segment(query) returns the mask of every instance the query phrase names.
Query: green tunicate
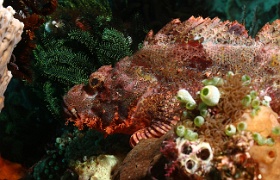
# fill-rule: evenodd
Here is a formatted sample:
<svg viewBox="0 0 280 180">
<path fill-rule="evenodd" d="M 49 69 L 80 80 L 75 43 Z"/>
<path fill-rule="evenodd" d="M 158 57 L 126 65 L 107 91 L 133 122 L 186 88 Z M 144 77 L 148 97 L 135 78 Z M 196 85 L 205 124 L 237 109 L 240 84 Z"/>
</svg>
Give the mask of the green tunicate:
<svg viewBox="0 0 280 180">
<path fill-rule="evenodd" d="M 196 116 L 194 120 L 194 122 L 195 126 L 200 127 L 204 124 L 204 118 L 201 116 Z"/>
<path fill-rule="evenodd" d="M 49 169 L 45 169 L 44 172 L 45 174 L 49 174 Z"/>
<path fill-rule="evenodd" d="M 194 141 L 198 139 L 198 133 L 195 132 L 189 129 L 188 128 L 185 132 L 184 138 L 190 141 Z"/>
<path fill-rule="evenodd" d="M 186 119 L 188 117 L 188 113 L 185 109 L 182 113 L 181 117 L 181 121 L 183 119 Z"/>
<path fill-rule="evenodd" d="M 186 105 L 186 109 L 188 110 L 192 110 L 196 108 L 196 104 L 191 102 L 187 102 Z"/>
<path fill-rule="evenodd" d="M 62 139 L 58 137 L 57 139 L 56 137 L 56 143 L 61 143 L 62 141 Z"/>
<path fill-rule="evenodd" d="M 268 139 L 265 139 L 265 144 L 270 145 L 268 146 L 273 146 L 275 143 L 274 139 L 270 138 L 266 138 Z"/>
<path fill-rule="evenodd" d="M 60 143 L 62 144 L 58 144 L 60 145 L 58 146 L 60 150 L 66 149 L 65 148 L 65 144 L 64 143 Z"/>
<path fill-rule="evenodd" d="M 207 109 L 208 107 L 204 102 L 200 102 L 202 103 L 199 103 L 198 108 L 200 111 L 204 109 Z"/>
<path fill-rule="evenodd" d="M 255 99 L 257 96 L 257 92 L 253 90 L 253 91 L 250 92 L 251 99 Z"/>
<path fill-rule="evenodd" d="M 253 138 L 258 145 L 264 145 L 265 144 L 265 140 L 260 134 L 255 132 L 254 134 L 253 132 Z"/>
<path fill-rule="evenodd" d="M 207 109 L 203 109 L 201 110 L 200 111 L 200 115 L 205 118 L 208 114 L 208 110 Z"/>
<path fill-rule="evenodd" d="M 212 85 L 208 85 L 204 87 L 203 87 L 200 92 L 200 97 L 201 99 L 206 105 L 211 106 L 216 106 L 218 104 L 220 97 L 220 92 L 218 88 Z"/>
<path fill-rule="evenodd" d="M 250 95 L 246 95 L 242 100 L 242 105 L 245 107 L 249 107 L 251 103 L 251 101 L 252 99 Z"/>
<path fill-rule="evenodd" d="M 198 109 L 200 111 L 200 115 L 205 118 L 207 116 L 208 112 L 207 108 L 208 110 L 208 107 L 205 103 L 201 102 L 200 104 L 199 102 Z"/>
<path fill-rule="evenodd" d="M 52 166 L 54 163 L 54 161 L 51 161 L 47 164 L 50 166 Z"/>
<path fill-rule="evenodd" d="M 186 109 L 191 110 L 192 110 L 196 107 L 196 103 L 195 101 L 192 97 L 190 93 L 185 89 L 181 89 L 177 92 L 177 96 L 176 96 L 178 100 L 182 103 L 186 105 Z"/>
<path fill-rule="evenodd" d="M 249 85 L 251 82 L 251 77 L 247 75 L 243 75 L 241 79 L 243 83 L 243 85 Z"/>
<path fill-rule="evenodd" d="M 258 108 L 260 105 L 260 100 L 258 99 L 254 99 L 251 103 L 252 107 L 254 108 Z"/>
<path fill-rule="evenodd" d="M 206 79 L 202 80 L 202 82 L 204 86 L 209 85 L 220 86 L 224 84 L 224 82 L 222 78 L 218 77 L 214 77 L 211 79 Z"/>
<path fill-rule="evenodd" d="M 185 126 L 181 125 L 180 125 L 176 127 L 175 131 L 177 136 L 182 137 L 185 135 L 185 130 L 186 130 Z"/>
<path fill-rule="evenodd" d="M 231 136 L 235 134 L 236 134 L 236 127 L 234 125 L 230 124 L 231 125 L 227 125 L 225 128 L 225 132 L 227 136 Z"/>
<path fill-rule="evenodd" d="M 59 170 L 59 166 L 55 166 L 54 169 L 54 170 L 58 171 L 56 170 Z"/>
<path fill-rule="evenodd" d="M 247 129 L 247 123 L 245 122 L 239 122 L 237 125 L 237 129 L 240 133 L 241 132 Z"/>
<path fill-rule="evenodd" d="M 235 74 L 231 71 L 228 71 L 226 75 L 229 77 L 234 75 Z"/>
<path fill-rule="evenodd" d="M 256 116 L 258 113 L 260 109 L 260 107 L 255 107 L 257 108 L 253 108 L 251 112 L 252 117 L 253 116 Z"/>
<path fill-rule="evenodd" d="M 272 128 L 272 134 L 275 135 L 279 136 L 280 134 L 280 126 L 276 126 Z"/>
</svg>

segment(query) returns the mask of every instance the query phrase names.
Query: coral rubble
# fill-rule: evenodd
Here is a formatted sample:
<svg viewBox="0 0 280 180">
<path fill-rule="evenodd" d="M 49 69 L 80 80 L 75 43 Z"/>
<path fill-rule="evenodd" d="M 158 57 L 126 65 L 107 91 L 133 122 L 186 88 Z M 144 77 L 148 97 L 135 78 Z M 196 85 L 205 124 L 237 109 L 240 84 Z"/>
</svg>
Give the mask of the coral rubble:
<svg viewBox="0 0 280 180">
<path fill-rule="evenodd" d="M 143 48 L 130 57 L 126 57 L 121 60 L 113 67 L 109 65 L 103 67 L 91 74 L 88 84 L 75 85 L 64 97 L 65 111 L 68 116 L 67 123 L 72 122 L 80 129 L 87 127 L 101 131 L 107 135 L 115 133 L 132 134 L 130 142 L 133 147 L 142 139 L 161 136 L 180 120 L 182 109 L 175 97 L 178 89 L 186 89 L 193 96 L 202 88 L 202 79 L 218 76 L 224 77 L 230 71 L 251 77 L 254 82 L 253 88 L 272 98 L 270 104 L 275 113 L 280 113 L 279 100 L 279 58 L 279 49 L 278 20 L 270 24 L 266 24 L 254 38 L 249 37 L 245 27 L 237 22 L 221 21 L 217 18 L 212 19 L 199 17 L 192 17 L 182 23 L 179 19 L 174 19 L 157 33 L 149 32 L 143 44 Z M 234 90 L 239 92 L 238 97 L 249 91 L 238 81 L 221 88 Z M 225 115 L 231 118 L 242 114 L 243 110 L 238 110 L 236 115 L 235 110 L 230 110 L 231 106 L 223 104 Z M 229 94 L 228 99 L 224 99 L 220 102 L 233 101 L 236 108 L 240 107 L 240 102 L 235 102 L 235 94 Z M 241 86 L 245 91 L 237 91 Z M 205 135 L 209 134 L 210 129 Z"/>
</svg>

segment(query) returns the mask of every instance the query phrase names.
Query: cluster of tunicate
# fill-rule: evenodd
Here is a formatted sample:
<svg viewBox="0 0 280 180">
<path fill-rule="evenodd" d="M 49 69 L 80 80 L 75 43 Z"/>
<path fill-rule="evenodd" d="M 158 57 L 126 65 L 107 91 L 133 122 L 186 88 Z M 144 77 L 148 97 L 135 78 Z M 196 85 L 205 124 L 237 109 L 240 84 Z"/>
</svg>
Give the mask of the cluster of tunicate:
<svg viewBox="0 0 280 180">
<path fill-rule="evenodd" d="M 200 142 L 199 140 L 194 141 L 190 141 L 184 138 L 177 138 L 176 141 L 176 147 L 178 150 L 178 157 L 177 159 L 186 172 L 192 174 L 201 175 L 207 172 L 209 172 L 212 166 L 213 152 L 211 147 L 210 147 L 209 143 L 204 142 Z"/>
<path fill-rule="evenodd" d="M 47 157 L 43 159 L 37 163 L 33 170 L 32 176 L 37 180 L 50 179 L 55 179 L 59 178 L 65 168 L 66 165 L 65 162 L 63 162 L 62 156 L 57 153 L 57 151 L 53 150 L 48 150 L 47 153 Z"/>
<path fill-rule="evenodd" d="M 209 176 L 216 167 L 220 177 L 237 177 L 243 178 L 248 177 L 256 177 L 260 175 L 259 170 L 256 166 L 259 163 L 250 154 L 251 147 L 257 146 L 261 148 L 274 146 L 280 133 L 280 129 L 278 125 L 273 125 L 269 133 L 265 133 L 260 128 L 264 129 L 267 125 L 265 126 L 263 121 L 270 122 L 264 119 L 269 115 L 270 104 L 271 99 L 264 91 L 256 89 L 250 76 L 228 72 L 223 78 L 219 77 L 214 77 L 210 79 L 206 79 L 202 81 L 203 87 L 197 92 L 196 96 L 192 96 L 186 89 L 180 89 L 176 96 L 183 108 L 181 119 L 181 123 L 175 127 L 175 134 L 174 143 L 166 142 L 169 146 L 162 151 L 165 156 L 170 154 L 166 151 L 175 152 L 175 159 L 170 159 L 179 164 L 179 171 L 184 171 L 186 175 L 194 179 Z M 169 176 L 174 164 L 174 162 L 167 171 Z M 174 156 L 166 156 L 167 158 Z"/>
<path fill-rule="evenodd" d="M 68 163 L 66 159 L 65 158 L 65 152 L 67 147 L 72 140 L 73 139 L 69 136 L 69 132 L 68 132 L 59 137 L 56 138 L 55 144 L 55 148 L 51 148 L 46 151 L 46 157 L 37 163 L 34 167 L 34 169 L 32 175 L 36 180 L 45 179 L 56 179 L 62 176 L 62 174 L 65 174 L 65 167 L 66 169 Z"/>
</svg>

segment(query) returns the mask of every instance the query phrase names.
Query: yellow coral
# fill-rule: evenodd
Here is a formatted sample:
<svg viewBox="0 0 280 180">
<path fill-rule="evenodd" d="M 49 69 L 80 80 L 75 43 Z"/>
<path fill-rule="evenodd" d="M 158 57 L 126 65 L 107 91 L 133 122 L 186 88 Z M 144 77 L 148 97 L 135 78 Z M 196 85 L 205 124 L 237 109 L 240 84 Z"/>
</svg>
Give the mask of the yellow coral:
<svg viewBox="0 0 280 180">
<path fill-rule="evenodd" d="M 96 157 L 94 156 L 89 158 L 89 159 L 84 162 L 77 161 L 73 163 L 70 165 L 79 176 L 79 180 L 110 180 L 111 178 L 111 173 L 114 168 L 120 163 L 121 159 L 121 158 L 118 157 L 113 155 L 100 155 Z"/>
</svg>

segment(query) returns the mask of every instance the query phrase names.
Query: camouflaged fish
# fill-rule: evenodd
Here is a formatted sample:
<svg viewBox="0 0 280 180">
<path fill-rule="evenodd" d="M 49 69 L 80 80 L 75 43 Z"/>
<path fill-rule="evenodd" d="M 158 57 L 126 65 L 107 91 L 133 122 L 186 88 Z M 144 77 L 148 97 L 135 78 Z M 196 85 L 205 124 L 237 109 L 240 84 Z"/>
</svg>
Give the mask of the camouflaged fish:
<svg viewBox="0 0 280 180">
<path fill-rule="evenodd" d="M 72 122 L 80 129 L 86 127 L 103 132 L 107 135 L 118 133 L 132 134 L 130 142 L 133 147 L 142 139 L 161 136 L 180 120 L 181 112 L 180 104 L 176 99 L 176 94 L 179 89 L 185 88 L 194 96 L 201 88 L 203 79 L 224 75 L 229 71 L 248 75 L 257 81 L 257 89 L 263 90 L 262 92 L 272 97 L 271 107 L 275 112 L 280 113 L 280 64 L 280 20 L 276 20 L 271 24 L 266 24 L 254 38 L 249 37 L 245 27 L 237 22 L 222 21 L 218 18 L 212 18 L 192 17 L 182 23 L 179 19 L 174 19 L 157 33 L 149 32 L 144 42 L 143 48 L 130 57 L 122 58 L 113 68 L 110 64 L 103 66 L 90 75 L 88 84 L 82 84 L 72 87 L 64 97 L 65 111 L 67 115 L 67 123 Z"/>
</svg>

